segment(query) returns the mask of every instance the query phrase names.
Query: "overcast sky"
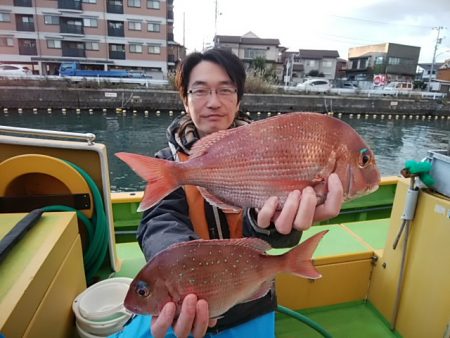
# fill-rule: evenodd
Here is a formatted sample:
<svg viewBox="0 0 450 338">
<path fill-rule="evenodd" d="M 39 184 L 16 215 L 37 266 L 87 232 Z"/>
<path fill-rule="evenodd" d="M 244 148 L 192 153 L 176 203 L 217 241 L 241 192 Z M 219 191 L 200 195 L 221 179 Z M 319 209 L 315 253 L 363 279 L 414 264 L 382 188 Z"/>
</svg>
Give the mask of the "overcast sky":
<svg viewBox="0 0 450 338">
<path fill-rule="evenodd" d="M 211 43 L 215 32 L 219 35 L 236 35 L 241 36 L 250 31 L 262 38 L 279 38 L 281 46 L 287 47 L 290 52 L 300 49 L 322 49 L 337 50 L 342 58 L 347 59 L 349 47 L 388 42 L 411 45 L 421 47 L 420 62 L 431 62 L 438 32 L 433 27 L 443 26 L 439 36 L 443 38 L 436 52 L 436 61 L 441 62 L 450 58 L 450 0 L 309 0 L 281 0 L 275 1 L 253 0 L 217 0 L 219 15 L 215 21 L 215 0 L 174 0 L 175 21 L 174 25 L 176 41 L 182 44 L 184 42 L 189 52 L 199 50 Z"/>
</svg>

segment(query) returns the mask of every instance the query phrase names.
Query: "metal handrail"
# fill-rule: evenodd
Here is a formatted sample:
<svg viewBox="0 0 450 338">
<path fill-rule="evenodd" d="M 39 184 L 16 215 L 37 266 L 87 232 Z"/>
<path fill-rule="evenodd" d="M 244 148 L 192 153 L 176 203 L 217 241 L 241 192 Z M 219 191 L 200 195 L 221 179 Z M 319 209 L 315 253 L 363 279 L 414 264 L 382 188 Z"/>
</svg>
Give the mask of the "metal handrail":
<svg viewBox="0 0 450 338">
<path fill-rule="evenodd" d="M 82 133 L 68 132 L 39 129 L 26 128 L 5 126 L 0 125 L 0 132 L 10 133 L 15 134 L 24 134 L 36 136 L 48 136 L 58 138 L 65 138 L 86 140 L 89 145 L 93 145 L 96 138 L 96 135 L 92 133 Z"/>
</svg>

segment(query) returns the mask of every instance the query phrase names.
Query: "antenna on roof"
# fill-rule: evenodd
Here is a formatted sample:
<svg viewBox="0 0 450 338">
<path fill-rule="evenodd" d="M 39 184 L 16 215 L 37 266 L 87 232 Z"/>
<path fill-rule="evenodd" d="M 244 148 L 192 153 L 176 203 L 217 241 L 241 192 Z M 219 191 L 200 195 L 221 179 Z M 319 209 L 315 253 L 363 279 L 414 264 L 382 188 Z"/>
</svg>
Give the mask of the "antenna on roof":
<svg viewBox="0 0 450 338">
<path fill-rule="evenodd" d="M 215 23 L 214 38 L 217 34 L 217 26 L 218 10 L 218 2 L 219 1 L 215 0 Z"/>
</svg>

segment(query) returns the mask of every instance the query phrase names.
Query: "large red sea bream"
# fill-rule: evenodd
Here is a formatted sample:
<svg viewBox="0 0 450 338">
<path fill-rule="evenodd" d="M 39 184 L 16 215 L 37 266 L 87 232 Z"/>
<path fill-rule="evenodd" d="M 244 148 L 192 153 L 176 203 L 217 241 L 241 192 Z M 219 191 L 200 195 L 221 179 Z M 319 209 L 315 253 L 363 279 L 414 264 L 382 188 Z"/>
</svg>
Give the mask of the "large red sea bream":
<svg viewBox="0 0 450 338">
<path fill-rule="evenodd" d="M 325 196 L 327 178 L 332 172 L 337 173 L 344 187 L 344 196 L 346 200 L 352 199 L 376 190 L 380 180 L 380 174 L 376 164 L 374 154 L 361 136 L 350 126 L 341 120 L 325 115 L 314 113 L 287 113 L 255 122 L 244 126 L 214 133 L 202 138 L 193 146 L 189 160 L 184 162 L 175 162 L 129 153 L 115 154 L 148 182 L 139 210 L 143 211 L 151 207 L 180 186 L 185 185 L 194 185 L 199 187 L 202 194 L 210 203 L 233 212 L 245 207 L 261 207 L 270 196 L 279 196 L 280 208 L 284 203 L 289 192 L 309 186 L 313 186 L 319 196 Z"/>
<path fill-rule="evenodd" d="M 157 254 L 137 275 L 130 285 L 124 304 L 127 309 L 135 313 L 158 315 L 164 305 L 168 302 L 174 302 L 179 315 L 184 297 L 189 294 L 194 294 L 200 299 L 207 300 L 210 318 L 217 318 L 233 306 L 237 304 L 259 298 L 265 295 L 271 287 L 276 274 L 283 271 L 295 274 L 305 278 L 316 279 L 322 277 L 312 264 L 311 257 L 320 241 L 327 231 L 322 231 L 303 242 L 284 255 L 278 256 L 265 255 L 265 252 L 271 248 L 267 242 L 256 238 L 248 238 L 221 240 L 196 240 L 175 244 Z"/>
</svg>

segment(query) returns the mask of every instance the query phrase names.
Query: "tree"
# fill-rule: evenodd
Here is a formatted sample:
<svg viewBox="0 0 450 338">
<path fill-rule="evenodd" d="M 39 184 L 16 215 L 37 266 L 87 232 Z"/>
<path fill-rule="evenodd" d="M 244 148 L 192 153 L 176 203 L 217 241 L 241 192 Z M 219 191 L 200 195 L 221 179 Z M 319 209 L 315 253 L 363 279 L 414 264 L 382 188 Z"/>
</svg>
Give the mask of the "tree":
<svg viewBox="0 0 450 338">
<path fill-rule="evenodd" d="M 250 69 L 253 70 L 253 75 L 262 79 L 269 82 L 273 82 L 276 81 L 276 71 L 274 66 L 267 67 L 267 63 L 265 58 L 263 57 L 256 57 L 251 61 L 250 65 Z"/>
</svg>

